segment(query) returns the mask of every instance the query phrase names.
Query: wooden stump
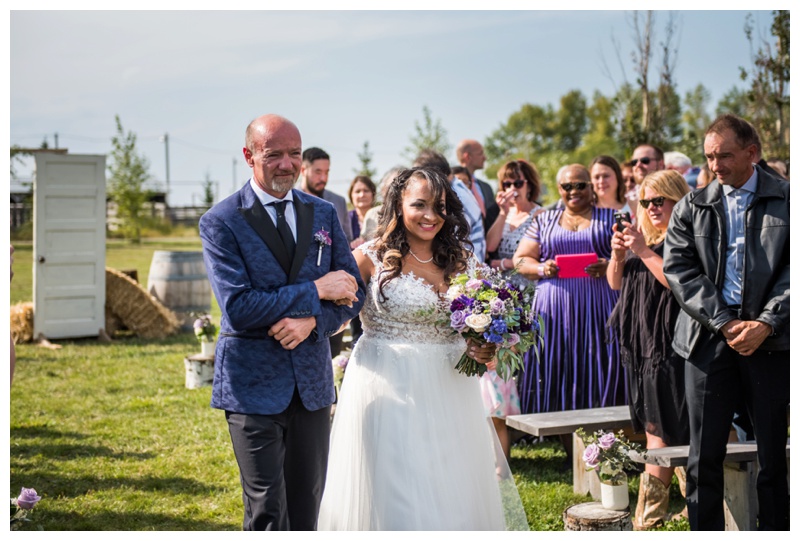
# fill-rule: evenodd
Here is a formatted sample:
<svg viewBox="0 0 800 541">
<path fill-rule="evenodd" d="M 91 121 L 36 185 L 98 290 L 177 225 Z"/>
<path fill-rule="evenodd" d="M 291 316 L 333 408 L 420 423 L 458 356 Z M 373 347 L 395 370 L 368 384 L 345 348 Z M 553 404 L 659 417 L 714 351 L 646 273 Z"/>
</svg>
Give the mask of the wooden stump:
<svg viewBox="0 0 800 541">
<path fill-rule="evenodd" d="M 565 531 L 632 531 L 631 515 L 630 510 L 617 511 L 606 509 L 598 502 L 589 502 L 574 505 L 566 509 L 563 514 L 564 527 Z"/>
<path fill-rule="evenodd" d="M 214 357 L 198 354 L 186 357 L 184 360 L 186 374 L 185 385 L 186 389 L 194 389 L 212 385 L 214 373 Z"/>
</svg>

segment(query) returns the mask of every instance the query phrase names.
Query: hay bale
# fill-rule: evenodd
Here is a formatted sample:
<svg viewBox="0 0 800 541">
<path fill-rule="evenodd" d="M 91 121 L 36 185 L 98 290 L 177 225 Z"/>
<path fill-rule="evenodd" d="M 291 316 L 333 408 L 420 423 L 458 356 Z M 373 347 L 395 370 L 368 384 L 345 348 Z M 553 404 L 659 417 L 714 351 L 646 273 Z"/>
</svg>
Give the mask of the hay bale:
<svg viewBox="0 0 800 541">
<path fill-rule="evenodd" d="M 24 302 L 11 306 L 10 311 L 10 324 L 11 336 L 15 344 L 30 342 L 33 340 L 33 302 Z"/>
<path fill-rule="evenodd" d="M 115 314 L 113 312 L 107 303 L 104 308 L 105 316 L 105 330 L 108 336 L 112 336 L 121 331 L 127 330 L 121 319 Z"/>
<path fill-rule="evenodd" d="M 112 314 L 118 318 L 123 325 L 142 338 L 162 338 L 176 333 L 179 326 L 179 322 L 175 314 L 164 306 L 136 282 L 120 271 L 106 267 L 106 304 Z"/>
</svg>

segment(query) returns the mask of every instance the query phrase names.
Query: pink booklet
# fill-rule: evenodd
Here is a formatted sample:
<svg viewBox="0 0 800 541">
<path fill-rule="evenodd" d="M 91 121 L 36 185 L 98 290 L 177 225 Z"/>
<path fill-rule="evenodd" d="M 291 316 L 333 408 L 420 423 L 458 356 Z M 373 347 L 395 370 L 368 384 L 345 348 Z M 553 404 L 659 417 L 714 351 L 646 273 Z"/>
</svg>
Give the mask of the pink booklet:
<svg viewBox="0 0 800 541">
<path fill-rule="evenodd" d="M 585 271 L 585 267 L 598 261 L 597 253 L 585 253 L 581 254 L 557 255 L 555 259 L 556 264 L 559 268 L 558 275 L 559 278 L 579 278 L 590 277 Z"/>
</svg>

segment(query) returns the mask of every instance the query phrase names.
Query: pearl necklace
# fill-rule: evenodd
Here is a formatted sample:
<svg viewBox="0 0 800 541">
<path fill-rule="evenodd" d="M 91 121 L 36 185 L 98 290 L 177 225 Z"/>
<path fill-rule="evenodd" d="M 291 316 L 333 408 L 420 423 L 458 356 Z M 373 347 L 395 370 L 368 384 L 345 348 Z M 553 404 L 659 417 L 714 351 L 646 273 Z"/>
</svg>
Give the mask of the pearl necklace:
<svg viewBox="0 0 800 541">
<path fill-rule="evenodd" d="M 433 254 L 430 259 L 425 260 L 421 260 L 411 249 L 409 249 L 409 253 L 419 262 L 423 264 L 425 264 L 429 263 L 433 261 L 434 257 Z"/>
</svg>

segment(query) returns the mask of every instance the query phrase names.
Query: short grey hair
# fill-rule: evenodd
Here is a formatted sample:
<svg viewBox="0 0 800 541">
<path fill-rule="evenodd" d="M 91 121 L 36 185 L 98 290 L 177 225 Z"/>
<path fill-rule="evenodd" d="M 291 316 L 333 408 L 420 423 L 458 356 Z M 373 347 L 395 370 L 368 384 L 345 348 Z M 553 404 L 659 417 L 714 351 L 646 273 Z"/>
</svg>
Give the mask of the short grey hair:
<svg viewBox="0 0 800 541">
<path fill-rule="evenodd" d="M 670 168 L 683 169 L 692 166 L 692 160 L 686 155 L 677 151 L 664 152 L 664 164 L 666 168 Z"/>
</svg>

